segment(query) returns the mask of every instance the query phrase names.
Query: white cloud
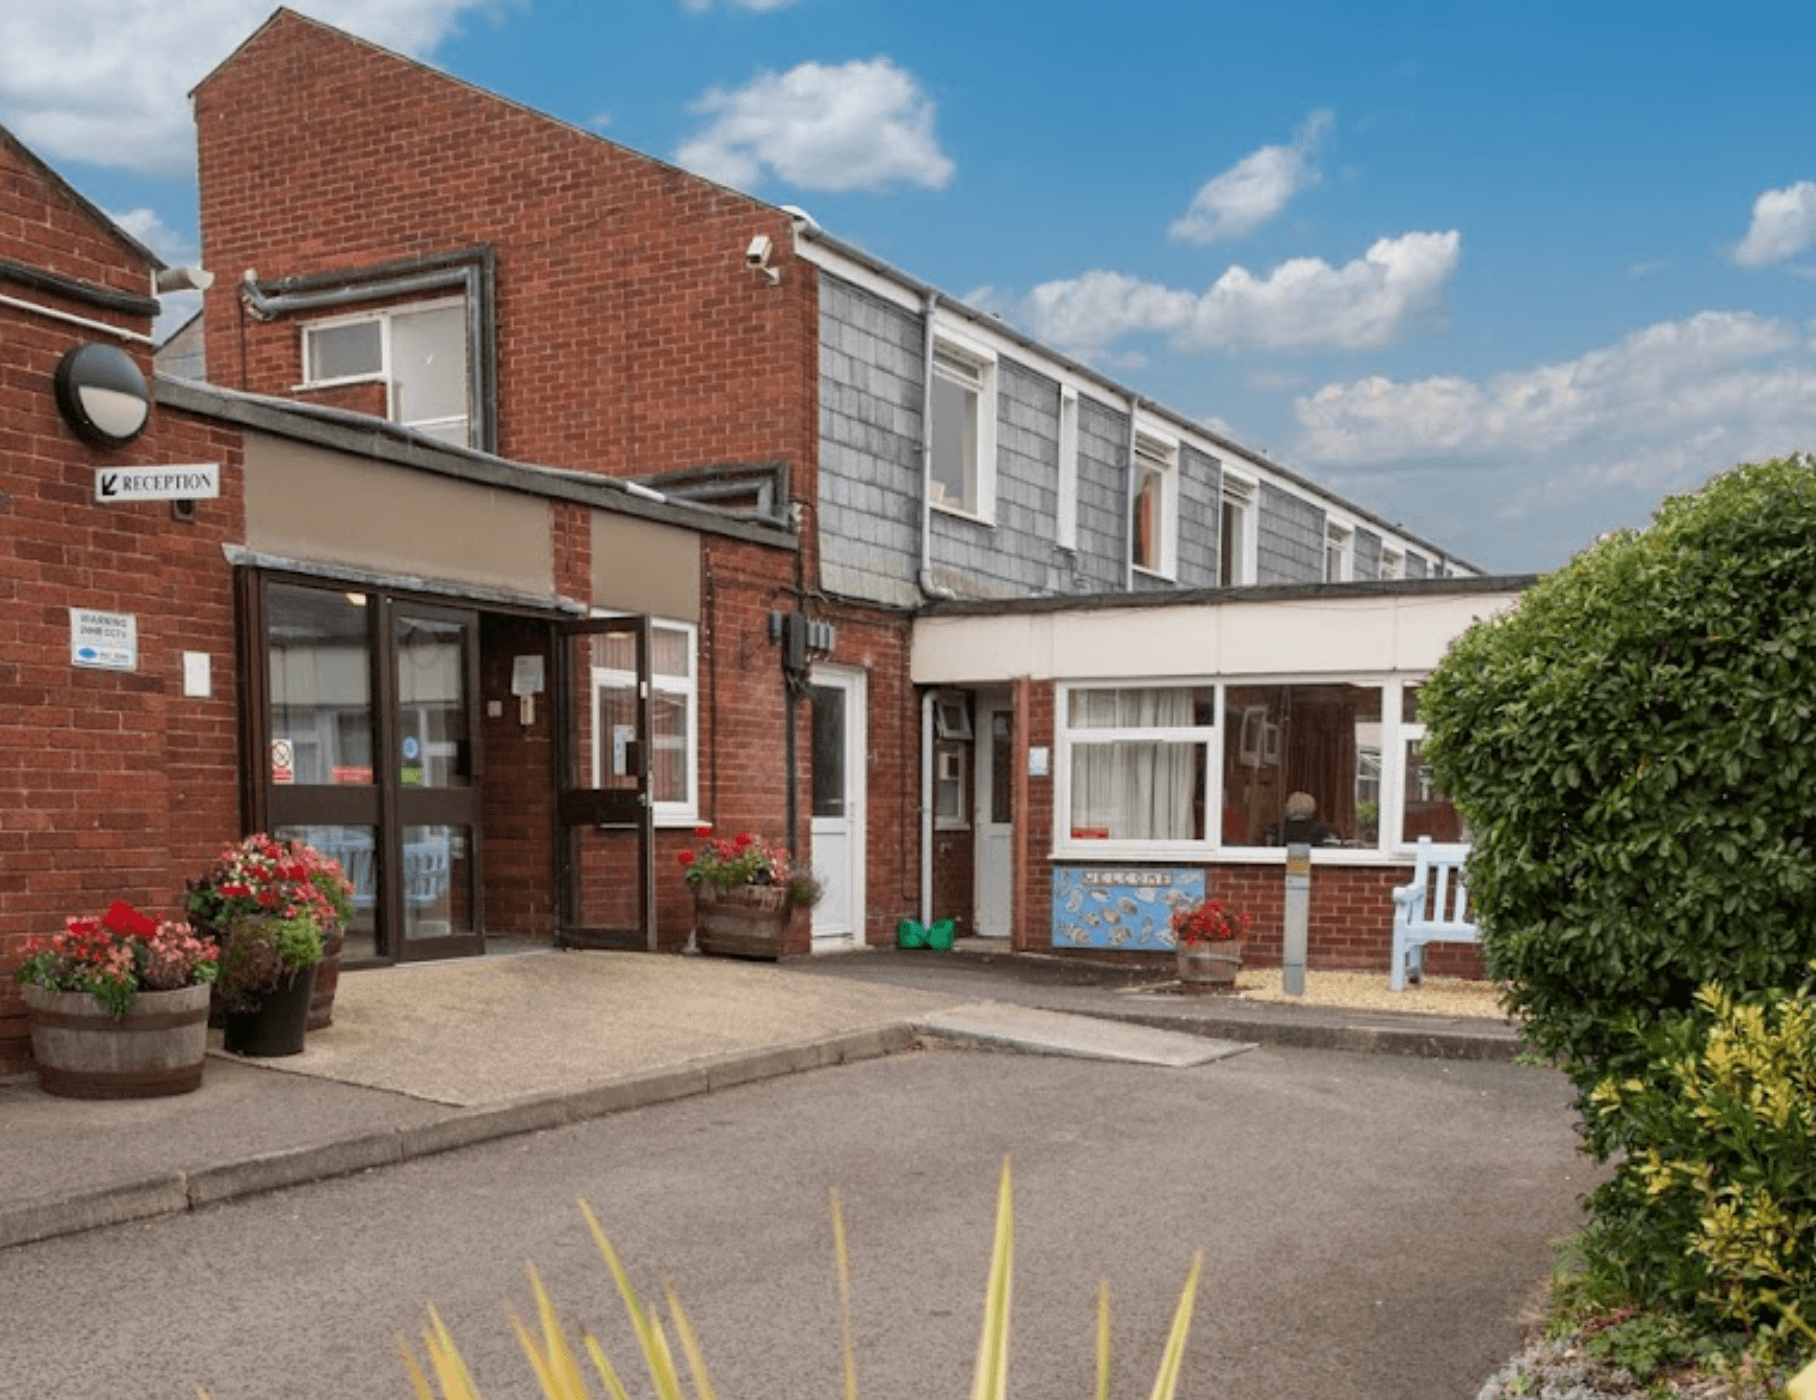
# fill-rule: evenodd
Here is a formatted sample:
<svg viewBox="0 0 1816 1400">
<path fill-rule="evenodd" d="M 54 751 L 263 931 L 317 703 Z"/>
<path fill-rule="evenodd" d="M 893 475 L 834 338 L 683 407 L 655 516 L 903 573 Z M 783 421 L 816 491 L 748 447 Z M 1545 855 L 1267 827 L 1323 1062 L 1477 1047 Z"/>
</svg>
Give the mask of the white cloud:
<svg viewBox="0 0 1816 1400">
<path fill-rule="evenodd" d="M 1331 124 L 1331 112 L 1320 110 L 1311 114 L 1290 146 L 1263 146 L 1205 184 L 1198 191 L 1187 211 L 1169 227 L 1169 238 L 1200 245 L 1248 234 L 1276 216 L 1297 193 L 1317 183 L 1320 177 L 1312 161 L 1316 146 Z"/>
<path fill-rule="evenodd" d="M 809 62 L 782 74 L 765 72 L 736 92 L 713 88 L 694 107 L 713 118 L 710 126 L 675 152 L 676 163 L 727 185 L 750 190 L 767 170 L 786 183 L 800 189 L 840 192 L 880 190 L 900 182 L 938 190 L 951 179 L 955 166 L 940 150 L 933 131 L 934 107 L 914 78 L 884 57 L 869 62 L 853 61 L 834 67 Z"/>
<path fill-rule="evenodd" d="M 186 0 L 178 16 L 168 4 L 145 0 L 65 0 L 33 5 L 22 1 L 0 6 L 0 121 L 46 160 L 84 162 L 179 178 L 192 173 L 194 139 L 187 92 L 272 14 L 272 0 Z M 389 48 L 421 56 L 454 31 L 463 12 L 497 8 L 497 0 L 305 0 L 295 8 Z"/>
<path fill-rule="evenodd" d="M 1705 312 L 1682 321 L 1656 324 L 1575 360 L 1496 376 L 1480 383 L 1450 375 L 1401 384 L 1378 376 L 1325 387 L 1295 402 L 1295 411 L 1305 435 L 1300 451 L 1311 460 L 1333 463 L 1554 451 L 1593 436 L 1664 437 L 1737 413 L 1755 417 L 1776 399 L 1782 409 L 1794 407 L 1782 399 L 1787 352 L 1801 352 L 1806 362 L 1790 379 L 1811 393 L 1807 347 L 1794 327 L 1747 313 Z M 1816 420 L 1816 403 L 1804 410 Z"/>
<path fill-rule="evenodd" d="M 1755 201 L 1751 223 L 1746 236 L 1732 254 L 1733 261 L 1740 266 L 1764 266 L 1787 261 L 1816 243 L 1816 182 L 1802 181 L 1785 188 L 1763 192 Z"/>
<path fill-rule="evenodd" d="M 1085 353 L 1135 332 L 1160 333 L 1181 349 L 1252 347 L 1281 350 L 1375 348 L 1394 341 L 1411 325 L 1442 310 L 1445 287 L 1461 259 L 1461 235 L 1452 232 L 1414 233 L 1377 241 L 1363 256 L 1337 269 L 1313 257 L 1287 260 L 1262 279 L 1241 267 L 1231 267 L 1203 294 L 1171 288 L 1102 269 L 1035 287 L 1023 302 L 1022 314 L 1039 337 Z"/>
<path fill-rule="evenodd" d="M 732 0 L 732 2 L 746 9 L 759 13 L 785 8 L 797 0 Z M 713 0 L 683 0 L 683 8 L 689 12 L 702 13 L 711 9 Z"/>
<path fill-rule="evenodd" d="M 1703 312 L 1680 321 L 1655 324 L 1576 359 L 1474 381 L 1451 375 L 1404 383 L 1377 377 L 1328 386 L 1294 403 L 1302 433 L 1294 454 L 1341 477 L 1340 489 L 1417 512 L 1430 491 L 1447 492 L 1458 501 L 1465 534 L 1498 550 L 1524 538 L 1532 552 L 1558 558 L 1614 523 L 1641 524 L 1663 495 L 1689 489 L 1738 462 L 1775 457 L 1816 445 L 1816 345 L 1791 323 L 1739 312 Z M 1530 535 L 1499 536 L 1510 520 L 1553 532 L 1543 544 Z"/>
</svg>

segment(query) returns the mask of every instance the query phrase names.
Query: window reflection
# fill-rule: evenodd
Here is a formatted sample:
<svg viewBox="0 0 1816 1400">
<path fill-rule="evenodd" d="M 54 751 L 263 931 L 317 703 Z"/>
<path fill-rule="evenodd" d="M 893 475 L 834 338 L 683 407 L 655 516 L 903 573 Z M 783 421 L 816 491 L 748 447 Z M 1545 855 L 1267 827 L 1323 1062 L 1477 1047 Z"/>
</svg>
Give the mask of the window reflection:
<svg viewBox="0 0 1816 1400">
<path fill-rule="evenodd" d="M 1300 838 L 1313 845 L 1374 846 L 1378 839 L 1382 762 L 1381 687 L 1329 684 L 1321 685 L 1231 686 L 1226 690 L 1223 837 L 1228 845 L 1277 846 Z"/>
<path fill-rule="evenodd" d="M 367 785 L 373 782 L 373 751 L 366 595 L 272 583 L 266 593 L 272 782 L 282 785 Z"/>
</svg>

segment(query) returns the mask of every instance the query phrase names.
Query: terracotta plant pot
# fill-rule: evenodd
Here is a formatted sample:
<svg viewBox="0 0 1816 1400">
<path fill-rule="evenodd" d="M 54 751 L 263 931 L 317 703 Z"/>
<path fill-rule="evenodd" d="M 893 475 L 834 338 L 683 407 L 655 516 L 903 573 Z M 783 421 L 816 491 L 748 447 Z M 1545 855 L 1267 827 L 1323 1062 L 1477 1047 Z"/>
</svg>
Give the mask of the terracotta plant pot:
<svg viewBox="0 0 1816 1400">
<path fill-rule="evenodd" d="M 28 1008 L 33 1049 L 40 1086 L 51 1095 L 83 1099 L 117 1099 L 171 1096 L 190 1092 L 200 1087 L 205 1063 L 210 986 L 201 984 L 169 991 L 138 991 L 124 1016 L 111 1016 L 87 992 L 55 992 L 27 984 L 21 989 Z"/>
</svg>

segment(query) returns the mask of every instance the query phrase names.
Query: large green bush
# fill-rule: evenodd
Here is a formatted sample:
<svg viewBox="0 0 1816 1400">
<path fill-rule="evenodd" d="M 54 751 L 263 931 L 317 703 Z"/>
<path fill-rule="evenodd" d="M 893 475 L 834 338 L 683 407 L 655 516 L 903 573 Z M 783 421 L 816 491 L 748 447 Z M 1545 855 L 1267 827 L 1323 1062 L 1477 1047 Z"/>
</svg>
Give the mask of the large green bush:
<svg viewBox="0 0 1816 1400">
<path fill-rule="evenodd" d="M 1603 1154 L 1621 1146 L 1619 1114 L 1595 1113 L 1587 1095 L 1599 1081 L 1644 1076 L 1648 1038 L 1658 1026 L 1697 1017 L 1696 989 L 1714 982 L 1741 996 L 1796 987 L 1816 950 L 1816 463 L 1804 457 L 1736 469 L 1694 495 L 1665 501 L 1648 529 L 1609 537 L 1530 589 L 1508 615 L 1473 627 L 1450 652 L 1420 696 L 1436 773 L 1468 818 L 1475 843 L 1470 875 L 1489 973 L 1503 985 L 1532 1045 L 1557 1061 L 1579 1089 L 1591 1146 Z"/>
</svg>

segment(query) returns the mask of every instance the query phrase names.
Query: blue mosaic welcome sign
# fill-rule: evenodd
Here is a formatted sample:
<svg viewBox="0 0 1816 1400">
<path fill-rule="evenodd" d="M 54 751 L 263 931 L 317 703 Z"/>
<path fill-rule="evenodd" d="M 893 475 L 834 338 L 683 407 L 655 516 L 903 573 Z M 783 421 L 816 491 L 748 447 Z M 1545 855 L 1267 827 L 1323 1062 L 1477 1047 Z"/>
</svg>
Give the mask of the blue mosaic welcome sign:
<svg viewBox="0 0 1816 1400">
<path fill-rule="evenodd" d="M 1202 868 L 1135 867 L 1069 867 L 1053 869 L 1052 943 L 1054 947 L 1117 949 L 1128 951 L 1172 951 L 1177 945 L 1170 921 L 1173 911 L 1202 903 L 1205 893 L 1205 876 Z"/>
</svg>

